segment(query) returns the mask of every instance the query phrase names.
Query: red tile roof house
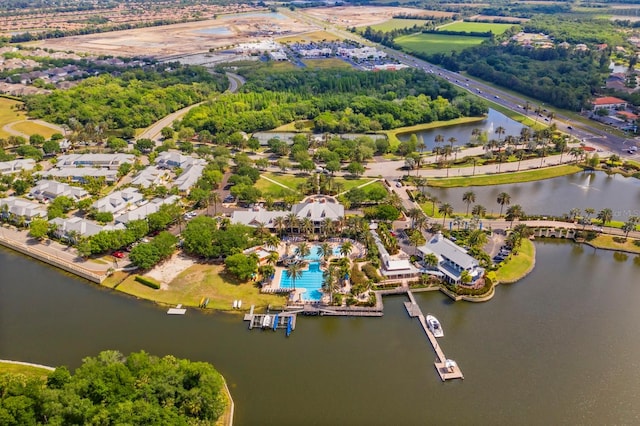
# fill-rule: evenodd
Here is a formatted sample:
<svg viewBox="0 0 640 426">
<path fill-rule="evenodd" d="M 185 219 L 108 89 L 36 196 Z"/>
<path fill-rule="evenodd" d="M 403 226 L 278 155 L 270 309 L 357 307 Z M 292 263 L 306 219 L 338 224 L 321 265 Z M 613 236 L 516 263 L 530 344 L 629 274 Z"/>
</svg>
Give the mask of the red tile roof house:
<svg viewBox="0 0 640 426">
<path fill-rule="evenodd" d="M 619 111 L 615 114 L 626 121 L 634 121 L 638 119 L 638 115 L 632 113 L 627 111 Z"/>
<path fill-rule="evenodd" d="M 602 98 L 597 98 L 592 101 L 593 108 L 594 110 L 601 109 L 610 109 L 608 110 L 617 109 L 623 109 L 627 107 L 627 102 L 621 99 L 614 97 L 600 97 Z"/>
</svg>

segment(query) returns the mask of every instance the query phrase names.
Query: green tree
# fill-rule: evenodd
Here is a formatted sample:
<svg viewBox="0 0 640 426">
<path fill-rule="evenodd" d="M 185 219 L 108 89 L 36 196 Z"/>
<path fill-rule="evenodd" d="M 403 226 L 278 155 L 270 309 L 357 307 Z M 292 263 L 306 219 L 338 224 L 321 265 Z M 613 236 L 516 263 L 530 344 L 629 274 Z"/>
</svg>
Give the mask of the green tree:
<svg viewBox="0 0 640 426">
<path fill-rule="evenodd" d="M 519 219 L 523 216 L 525 215 L 523 208 L 518 204 L 514 204 L 516 205 L 511 206 L 507 209 L 505 218 L 511 221 L 511 226 L 513 226 L 513 224 L 514 220 Z"/>
<path fill-rule="evenodd" d="M 296 288 L 296 281 L 302 277 L 303 273 L 306 268 L 306 262 L 302 261 L 297 261 L 289 264 L 285 272 L 287 276 L 291 281 L 294 289 Z"/>
<path fill-rule="evenodd" d="M 445 222 L 447 216 L 451 216 L 452 215 L 454 211 L 452 206 L 448 203 L 443 203 L 438 207 L 438 212 L 443 215 L 443 219 L 442 226 L 444 226 Z"/>
<path fill-rule="evenodd" d="M 241 280 L 245 281 L 255 276 L 258 269 L 258 259 L 256 254 L 254 253 L 248 256 L 242 253 L 238 253 L 230 256 L 225 259 L 225 266 L 227 270 Z"/>
<path fill-rule="evenodd" d="M 154 244 L 150 243 L 142 243 L 144 244 L 139 244 L 131 250 L 129 254 L 129 258 L 132 263 L 139 268 L 143 270 L 149 270 L 158 263 L 161 259 L 158 249 Z"/>
<path fill-rule="evenodd" d="M 49 233 L 50 225 L 47 220 L 37 218 L 33 219 L 29 225 L 29 236 L 41 240 Z"/>
<path fill-rule="evenodd" d="M 476 199 L 476 196 L 474 191 L 467 191 L 463 194 L 462 198 L 463 202 L 467 205 L 466 215 L 468 216 L 469 212 L 469 208 L 471 204 L 475 203 Z"/>
<path fill-rule="evenodd" d="M 511 196 L 507 193 L 505 192 L 501 192 L 497 197 L 497 203 L 501 206 L 500 211 L 500 216 L 502 216 L 502 212 L 504 205 L 509 205 L 511 200 Z"/>
<path fill-rule="evenodd" d="M 597 218 L 601 221 L 602 225 L 602 226 L 606 226 L 607 224 L 608 223 L 612 221 L 613 217 L 613 213 L 611 209 L 607 208 L 605 208 L 598 213 Z"/>
</svg>

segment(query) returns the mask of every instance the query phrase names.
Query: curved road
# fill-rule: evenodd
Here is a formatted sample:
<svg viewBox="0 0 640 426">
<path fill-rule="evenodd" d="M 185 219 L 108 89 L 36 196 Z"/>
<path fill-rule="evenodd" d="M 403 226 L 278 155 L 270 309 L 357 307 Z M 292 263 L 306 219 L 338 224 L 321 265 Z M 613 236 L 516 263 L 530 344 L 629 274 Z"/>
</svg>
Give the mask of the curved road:
<svg viewBox="0 0 640 426">
<path fill-rule="evenodd" d="M 166 127 L 170 127 L 174 121 L 184 116 L 193 108 L 207 101 L 203 101 L 186 107 L 172 113 L 157 121 L 142 132 L 136 139 L 151 139 L 157 143 L 160 142 L 162 129 Z M 245 79 L 236 74 L 226 73 L 226 75 L 230 83 L 227 92 L 234 93 L 245 83 Z"/>
<path fill-rule="evenodd" d="M 65 132 L 63 128 L 54 124 L 46 122 L 42 120 L 30 120 L 26 119 L 24 120 L 14 121 L 3 126 L 2 129 L 5 132 L 15 136 L 20 136 L 29 139 L 30 135 L 13 129 L 14 125 L 25 122 L 30 122 L 38 124 L 42 126 L 50 128 L 59 133 L 64 134 Z"/>
</svg>

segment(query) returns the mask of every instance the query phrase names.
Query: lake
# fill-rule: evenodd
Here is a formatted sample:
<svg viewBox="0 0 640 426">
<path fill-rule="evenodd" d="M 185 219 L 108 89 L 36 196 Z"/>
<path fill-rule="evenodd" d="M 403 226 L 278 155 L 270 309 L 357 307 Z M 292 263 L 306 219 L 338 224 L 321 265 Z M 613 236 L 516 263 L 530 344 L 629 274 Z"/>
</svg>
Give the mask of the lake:
<svg viewBox="0 0 640 426">
<path fill-rule="evenodd" d="M 324 425 L 525 424 L 636 424 L 640 415 L 637 397 L 640 393 L 640 341 L 638 335 L 640 288 L 640 267 L 630 258 L 616 262 L 612 253 L 561 241 L 537 241 L 537 267 L 520 283 L 498 287 L 494 300 L 480 304 L 453 302 L 439 292 L 417 294 L 423 312 L 435 314 L 442 322 L 446 337 L 439 341 L 446 354 L 457 361 L 465 375 L 465 381 L 441 383 L 433 367 L 435 355 L 416 320 L 407 316 L 400 296 L 385 298 L 385 315 L 381 318 L 300 317 L 290 339 L 281 332 L 249 330 L 238 315 L 204 314 L 191 308 L 184 317 L 167 316 L 166 309 L 92 285 L 10 251 L 0 248 L 0 358 L 77 367 L 83 357 L 111 348 L 126 353 L 143 349 L 155 355 L 169 354 L 212 363 L 226 376 L 236 404 L 236 424 Z"/>
<path fill-rule="evenodd" d="M 505 115 L 490 108 L 487 117 L 481 121 L 470 123 L 425 130 L 417 132 L 403 134 L 397 136 L 401 141 L 405 141 L 409 139 L 411 134 L 415 133 L 419 141 L 423 141 L 427 151 L 432 151 L 435 146 L 435 136 L 442 135 L 446 144 L 449 138 L 454 137 L 457 141 L 453 146 L 464 146 L 468 143 L 474 140 L 472 133 L 475 128 L 487 133 L 488 139 L 497 139 L 499 135 L 495 134 L 495 129 L 501 126 L 507 131 L 499 137 L 502 139 L 508 135 L 519 136 L 523 125 L 509 118 Z"/>
</svg>

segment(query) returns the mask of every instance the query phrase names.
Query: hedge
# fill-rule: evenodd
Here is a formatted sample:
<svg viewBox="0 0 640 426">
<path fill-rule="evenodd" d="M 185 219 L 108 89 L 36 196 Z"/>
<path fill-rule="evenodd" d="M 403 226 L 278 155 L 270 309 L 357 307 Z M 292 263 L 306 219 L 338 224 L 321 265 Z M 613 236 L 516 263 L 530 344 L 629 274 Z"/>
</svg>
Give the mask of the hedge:
<svg viewBox="0 0 640 426">
<path fill-rule="evenodd" d="M 137 275 L 134 280 L 153 289 L 160 289 L 161 287 L 159 283 L 152 279 L 145 277 Z"/>
<path fill-rule="evenodd" d="M 376 268 L 370 264 L 367 264 L 362 266 L 362 270 L 366 275 L 369 279 L 370 279 L 375 283 L 380 282 L 381 278 L 377 271 L 377 268 Z"/>
</svg>

